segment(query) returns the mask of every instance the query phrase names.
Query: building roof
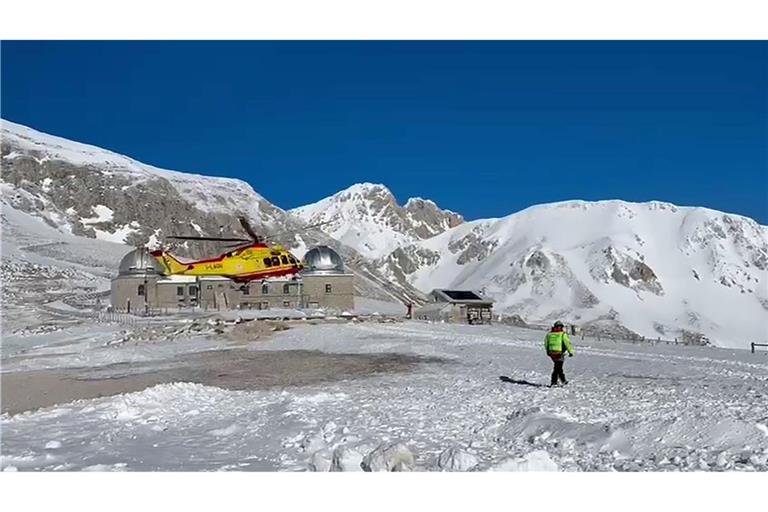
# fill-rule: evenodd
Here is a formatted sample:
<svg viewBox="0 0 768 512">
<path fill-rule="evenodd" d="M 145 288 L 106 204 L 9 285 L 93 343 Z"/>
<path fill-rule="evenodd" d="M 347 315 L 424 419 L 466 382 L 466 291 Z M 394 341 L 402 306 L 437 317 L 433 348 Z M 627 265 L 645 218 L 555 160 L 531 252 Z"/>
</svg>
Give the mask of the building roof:
<svg viewBox="0 0 768 512">
<path fill-rule="evenodd" d="M 124 256 L 119 265 L 118 276 L 131 276 L 151 274 L 158 275 L 164 275 L 164 270 L 162 266 L 149 252 L 146 248 L 137 248 Z"/>
<path fill-rule="evenodd" d="M 441 290 L 444 294 L 455 300 L 481 300 L 483 299 L 472 291 L 458 290 Z"/>
<path fill-rule="evenodd" d="M 430 295 L 438 302 L 447 303 L 462 304 L 493 305 L 493 299 L 487 298 L 476 292 L 468 290 L 433 289 Z"/>
<path fill-rule="evenodd" d="M 344 274 L 345 270 L 343 261 L 339 254 L 331 248 L 325 245 L 321 245 L 315 247 L 306 253 L 304 259 L 304 269 L 302 272 L 303 275 L 321 275 Z"/>
</svg>

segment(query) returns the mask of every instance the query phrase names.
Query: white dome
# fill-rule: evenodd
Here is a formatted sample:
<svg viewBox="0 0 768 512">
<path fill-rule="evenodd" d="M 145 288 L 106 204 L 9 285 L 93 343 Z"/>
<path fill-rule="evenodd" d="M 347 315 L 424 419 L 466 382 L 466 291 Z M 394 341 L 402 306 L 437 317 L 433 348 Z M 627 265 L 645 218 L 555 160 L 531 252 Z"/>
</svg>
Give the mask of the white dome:
<svg viewBox="0 0 768 512">
<path fill-rule="evenodd" d="M 126 255 L 122 259 L 119 266 L 119 275 L 164 274 L 163 266 L 152 256 L 146 248 L 137 248 Z"/>
<path fill-rule="evenodd" d="M 307 275 L 318 274 L 344 274 L 345 272 L 343 260 L 338 253 L 329 247 L 324 245 L 315 247 L 306 253 L 304 259 L 304 269 L 302 273 Z"/>
</svg>

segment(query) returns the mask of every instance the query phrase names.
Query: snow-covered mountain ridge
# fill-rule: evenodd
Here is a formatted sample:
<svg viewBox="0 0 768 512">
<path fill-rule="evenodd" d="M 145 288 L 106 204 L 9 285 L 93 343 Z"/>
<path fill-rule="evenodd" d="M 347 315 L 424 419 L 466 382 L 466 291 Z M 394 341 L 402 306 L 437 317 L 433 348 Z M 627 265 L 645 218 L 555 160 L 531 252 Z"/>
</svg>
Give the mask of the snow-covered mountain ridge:
<svg viewBox="0 0 768 512">
<path fill-rule="evenodd" d="M 0 134 L 0 154 L 2 166 L 0 185 L 3 206 L 29 214 L 65 234 L 136 246 L 156 243 L 169 234 L 188 235 L 230 233 L 241 233 L 238 215 L 247 215 L 256 230 L 268 237 L 271 233 L 297 231 L 301 233 L 278 239 L 301 257 L 308 246 L 323 243 L 335 246 L 342 254 L 348 266 L 360 279 L 355 280 L 359 296 L 391 301 L 420 300 L 422 295 L 407 283 L 392 283 L 382 278 L 370 262 L 355 251 L 317 230 L 302 230 L 304 223 L 269 202 L 243 180 L 205 176 L 161 169 L 104 149 L 45 134 L 18 124 L 2 120 Z M 207 243 L 175 247 L 180 254 L 196 257 L 219 253 L 221 248 Z"/>
<path fill-rule="evenodd" d="M 591 202 L 572 201 L 534 206 L 503 218 L 465 222 L 428 238 L 406 244 L 403 232 L 378 242 L 380 247 L 395 247 L 388 255 L 376 258 L 375 265 L 394 282 L 409 282 L 424 292 L 441 287 L 466 288 L 482 291 L 496 300 L 495 311 L 518 314 L 528 321 L 546 323 L 558 318 L 594 329 L 631 331 L 642 336 L 666 338 L 707 336 L 715 343 L 737 346 L 768 338 L 768 228 L 746 217 L 703 208 L 680 207 L 664 202 L 633 203 L 617 200 Z M 344 223 L 333 224 L 326 232 L 347 244 L 343 234 L 370 224 L 369 216 L 356 220 L 357 200 L 346 192 L 337 194 L 331 210 L 348 212 Z M 313 205 L 315 218 L 320 218 L 317 205 L 329 205 L 328 199 Z M 386 230 L 377 231 L 380 238 L 386 237 Z"/>
<path fill-rule="evenodd" d="M 368 258 L 376 259 L 386 256 L 398 247 L 432 237 L 462 223 L 464 219 L 457 213 L 441 209 L 432 201 L 419 198 L 410 198 L 403 207 L 399 205 L 391 191 L 382 184 L 361 183 L 352 186 L 316 203 L 291 210 L 289 212 L 309 223 L 326 223 L 322 229 L 332 237 L 353 248 Z"/>
<path fill-rule="evenodd" d="M 159 240 L 169 234 L 213 234 L 238 231 L 237 215 L 246 214 L 263 234 L 300 229 L 307 222 L 331 221 L 326 225 L 282 241 L 300 256 L 308 245 L 327 243 L 336 246 L 358 278 L 358 295 L 385 300 L 418 301 L 434 287 L 462 287 L 482 291 L 496 299 L 496 312 L 518 314 L 531 323 L 548 322 L 558 318 L 594 329 L 626 329 L 641 335 L 666 338 L 704 334 L 717 344 L 743 347 L 768 338 L 768 229 L 747 218 L 704 208 L 680 207 L 664 202 L 575 201 L 535 206 L 503 218 L 465 222 L 459 214 L 439 208 L 434 202 L 414 197 L 401 206 L 385 186 L 366 183 L 353 186 L 319 202 L 287 212 L 270 203 L 245 182 L 235 179 L 208 177 L 160 169 L 103 149 L 50 136 L 20 125 L 2 121 L 2 200 L 4 210 L 11 208 L 41 220 L 58 231 L 71 236 L 138 245 Z M 50 250 L 42 237 L 30 250 Z"/>
</svg>

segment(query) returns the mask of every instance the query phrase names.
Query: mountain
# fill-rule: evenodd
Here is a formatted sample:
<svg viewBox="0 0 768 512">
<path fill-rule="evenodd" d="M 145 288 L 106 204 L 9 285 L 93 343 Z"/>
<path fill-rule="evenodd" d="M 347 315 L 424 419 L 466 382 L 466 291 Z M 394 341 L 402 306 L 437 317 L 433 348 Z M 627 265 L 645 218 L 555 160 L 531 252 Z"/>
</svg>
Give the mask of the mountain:
<svg viewBox="0 0 768 512">
<path fill-rule="evenodd" d="M 354 249 L 364 256 L 374 260 L 386 256 L 398 247 L 429 238 L 445 231 L 462 223 L 464 218 L 454 212 L 440 209 L 434 202 L 418 198 L 410 198 L 404 206 L 400 206 L 394 196 L 388 188 L 379 184 L 363 183 L 354 185 L 316 203 L 291 210 L 290 213 L 310 224 L 323 223 L 322 230 L 340 242 Z"/>
<path fill-rule="evenodd" d="M 157 244 L 160 239 L 170 234 L 215 236 L 220 233 L 241 233 L 238 215 L 248 216 L 257 231 L 267 236 L 273 233 L 299 231 L 278 239 L 301 258 L 309 246 L 323 243 L 333 246 L 340 252 L 351 271 L 357 275 L 356 292 L 359 296 L 392 302 L 421 301 L 424 296 L 407 283 L 392 283 L 380 276 L 372 264 L 353 249 L 339 243 L 319 230 L 304 229 L 304 223 L 268 201 L 242 180 L 197 175 L 157 168 L 110 151 L 42 133 L 27 127 L 3 120 L 0 149 L 3 173 L 0 187 L 4 211 L 12 209 L 38 219 L 58 232 L 75 237 L 136 246 Z M 220 249 L 210 244 L 183 244 L 173 249 L 183 255 L 199 257 L 219 253 Z"/>
<path fill-rule="evenodd" d="M 25 301 L 45 301 L 102 291 L 127 245 L 155 244 L 167 234 L 215 234 L 240 232 L 237 215 L 246 214 L 264 235 L 295 230 L 300 232 L 279 240 L 301 257 L 310 245 L 323 243 L 336 247 L 356 276 L 356 295 L 389 302 L 424 301 L 424 294 L 437 286 L 481 290 L 496 300 L 495 312 L 519 315 L 529 323 L 548 323 L 557 318 L 591 329 L 666 338 L 707 336 L 716 345 L 742 347 L 768 338 L 768 228 L 748 218 L 703 208 L 681 207 L 662 202 L 574 201 L 536 206 L 503 218 L 469 221 L 424 199 L 410 199 L 402 207 L 384 185 L 359 184 L 312 205 L 287 212 L 269 202 L 245 182 L 160 169 L 112 152 L 49 135 L 3 120 L 0 149 L 2 173 L 3 282 L 17 282 L 20 286 L 3 288 L 4 309 L 15 302 L 23 313 Z M 202 257 L 216 250 L 203 244 L 176 247 L 183 254 Z M 305 229 L 306 223 L 329 222 L 319 229 Z"/>
<path fill-rule="evenodd" d="M 374 265 L 393 282 L 407 282 L 424 292 L 443 287 L 480 290 L 496 300 L 495 311 L 519 315 L 530 323 L 549 323 L 558 318 L 593 330 L 651 337 L 698 339 L 705 335 L 715 344 L 744 347 L 751 341 L 768 339 L 768 229 L 751 219 L 703 208 L 681 207 L 662 202 L 632 203 L 621 201 L 572 201 L 536 206 L 503 218 L 465 222 L 414 242 L 407 230 L 396 230 L 393 223 L 385 221 L 386 230 L 372 223 L 360 197 L 349 193 L 356 186 L 308 208 L 297 209 L 303 214 L 323 203 L 337 223 L 321 228 L 344 243 L 363 225 L 375 233 L 377 251 L 371 251 Z M 379 254 L 393 247 L 385 257 Z"/>
</svg>

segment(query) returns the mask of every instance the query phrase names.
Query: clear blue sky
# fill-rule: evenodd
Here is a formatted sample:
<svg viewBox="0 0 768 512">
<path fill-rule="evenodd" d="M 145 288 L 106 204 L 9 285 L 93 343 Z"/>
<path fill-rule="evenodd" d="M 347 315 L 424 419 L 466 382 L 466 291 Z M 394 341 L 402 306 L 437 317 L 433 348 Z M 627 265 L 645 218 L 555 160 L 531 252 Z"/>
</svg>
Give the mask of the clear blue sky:
<svg viewBox="0 0 768 512">
<path fill-rule="evenodd" d="M 49 133 L 108 148 L 158 166 L 177 170 L 242 178 L 279 207 L 289 208 L 312 202 L 359 181 L 384 182 L 402 202 L 412 195 L 428 198 L 471 219 L 503 216 L 533 204 L 570 199 L 664 200 L 682 205 L 698 205 L 746 215 L 768 225 L 768 42 L 2 42 L 2 117 Z"/>
</svg>

